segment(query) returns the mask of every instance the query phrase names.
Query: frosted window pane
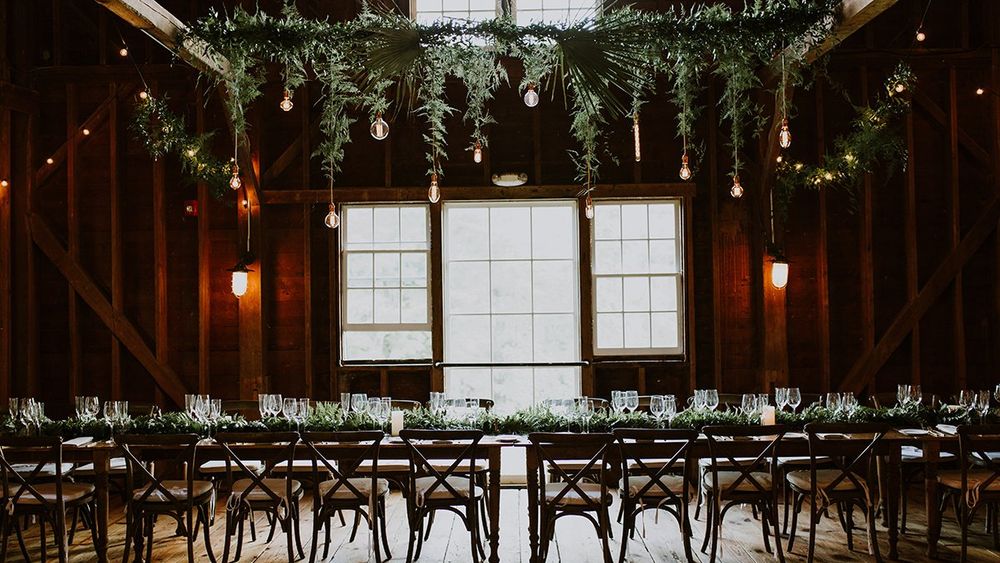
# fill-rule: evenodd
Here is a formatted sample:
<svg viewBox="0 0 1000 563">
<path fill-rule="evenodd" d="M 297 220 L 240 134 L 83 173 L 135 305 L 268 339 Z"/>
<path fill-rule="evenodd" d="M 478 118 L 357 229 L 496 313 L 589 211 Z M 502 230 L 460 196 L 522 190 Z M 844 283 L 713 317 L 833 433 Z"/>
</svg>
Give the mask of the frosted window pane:
<svg viewBox="0 0 1000 563">
<path fill-rule="evenodd" d="M 400 323 L 408 323 L 421 324 L 427 322 L 428 311 L 427 304 L 427 291 L 424 289 L 401 289 L 400 308 Z"/>
<path fill-rule="evenodd" d="M 469 398 L 492 397 L 491 369 L 487 368 L 446 368 L 445 373 L 445 386 L 448 390 L 449 396 L 457 398 Z"/>
<path fill-rule="evenodd" d="M 347 323 L 369 323 L 373 322 L 373 297 L 372 290 L 367 290 L 349 289 L 347 292 Z"/>
<path fill-rule="evenodd" d="M 669 348 L 675 348 L 679 346 L 679 318 L 677 313 L 652 313 L 652 335 L 651 344 L 654 347 Z"/>
<path fill-rule="evenodd" d="M 415 242 L 426 242 L 428 237 L 427 220 L 427 210 L 423 207 L 404 207 L 399 210 L 401 228 L 400 237 L 402 241 Z"/>
<path fill-rule="evenodd" d="M 609 239 L 617 239 L 621 238 L 621 218 L 619 205 L 609 205 L 595 204 L 594 232 L 596 240 Z"/>
<path fill-rule="evenodd" d="M 621 243 L 622 247 L 622 271 L 628 274 L 649 273 L 648 252 L 648 241 L 644 240 L 636 241 L 626 240 Z"/>
<path fill-rule="evenodd" d="M 625 346 L 631 348 L 646 348 L 650 347 L 650 317 L 648 313 L 625 313 Z"/>
<path fill-rule="evenodd" d="M 398 324 L 400 321 L 400 297 L 398 289 L 375 289 L 375 303 L 374 322 L 378 324 Z"/>
<path fill-rule="evenodd" d="M 651 310 L 656 311 L 677 311 L 677 282 L 676 278 L 670 277 L 654 277 L 650 279 L 651 303 Z"/>
<path fill-rule="evenodd" d="M 348 287 L 373 287 L 373 255 L 364 253 L 351 253 L 347 255 L 347 283 Z"/>
<path fill-rule="evenodd" d="M 373 217 L 371 208 L 360 208 L 348 207 L 345 216 L 345 224 L 347 228 L 347 243 L 371 243 L 373 234 Z"/>
<path fill-rule="evenodd" d="M 650 238 L 675 238 L 677 234 L 676 231 L 676 205 L 672 204 L 653 204 L 649 205 L 649 232 Z"/>
<path fill-rule="evenodd" d="M 624 347 L 624 335 L 623 318 L 621 314 L 598 313 L 597 316 L 597 344 L 598 348 L 608 348 L 613 349 Z"/>
<path fill-rule="evenodd" d="M 421 12 L 434 10 L 438 11 L 442 9 L 442 0 L 416 0 L 416 11 Z"/>
<path fill-rule="evenodd" d="M 542 7 L 542 0 L 517 0 L 517 8 L 519 12 L 524 10 L 541 9 Z"/>
<path fill-rule="evenodd" d="M 501 405 L 503 409 L 508 412 L 530 407 L 535 401 L 533 368 L 495 368 L 492 375 L 493 383 L 493 393 L 492 397 L 497 405 Z"/>
<path fill-rule="evenodd" d="M 488 313 L 490 305 L 489 276 L 489 262 L 454 262 L 449 265 L 448 274 L 447 300 L 449 313 Z"/>
<path fill-rule="evenodd" d="M 400 255 L 397 253 L 380 253 L 375 255 L 375 287 L 400 287 Z"/>
<path fill-rule="evenodd" d="M 650 271 L 656 273 L 677 273 L 676 241 L 672 240 L 649 240 L 650 264 Z"/>
<path fill-rule="evenodd" d="M 451 315 L 448 320 L 448 361 L 455 362 L 490 362 L 490 317 L 486 315 Z"/>
<path fill-rule="evenodd" d="M 576 278 L 579 270 L 573 262 L 568 261 L 534 262 L 532 276 L 533 286 L 532 290 L 533 298 L 533 311 L 543 313 L 572 313 L 576 309 L 578 298 L 575 290 L 576 284 Z"/>
<path fill-rule="evenodd" d="M 490 257 L 495 260 L 502 259 L 525 259 L 531 257 L 531 209 L 526 207 L 499 207 L 490 209 Z"/>
<path fill-rule="evenodd" d="M 491 283 L 492 287 L 491 296 L 491 305 L 493 313 L 526 313 L 531 311 L 531 262 L 524 261 L 516 262 L 492 262 L 491 267 Z"/>
<path fill-rule="evenodd" d="M 568 367 L 560 367 L 558 368 L 535 368 L 535 375 L 536 401 L 552 398 L 571 398 L 579 395 L 580 385 L 580 372 L 578 368 Z"/>
<path fill-rule="evenodd" d="M 343 359 L 349 361 L 370 360 L 374 358 L 391 360 L 414 359 L 431 359 L 431 339 L 430 332 L 424 331 L 348 331 L 343 334 Z"/>
<path fill-rule="evenodd" d="M 595 273 L 602 274 L 614 274 L 622 272 L 621 242 L 615 241 L 597 241 L 595 244 L 595 252 L 594 263 Z"/>
<path fill-rule="evenodd" d="M 643 312 L 649 311 L 650 302 L 648 277 L 628 277 L 624 279 L 624 311 Z"/>
<path fill-rule="evenodd" d="M 622 278 L 598 278 L 596 281 L 596 303 L 598 312 L 614 312 L 623 310 L 622 282 Z"/>
<path fill-rule="evenodd" d="M 374 209 L 374 242 L 399 242 L 400 238 L 399 223 L 399 209 L 395 207 L 379 207 Z"/>
<path fill-rule="evenodd" d="M 574 208 L 567 206 L 540 206 L 532 209 L 532 256 L 536 259 L 572 259 L 576 253 L 574 246 L 575 237 Z"/>
<path fill-rule="evenodd" d="M 468 11 L 469 7 L 469 0 L 443 0 L 442 8 L 444 12 L 464 11 Z"/>
<path fill-rule="evenodd" d="M 482 260 L 489 259 L 489 220 L 488 208 L 472 208 L 456 207 L 448 210 L 448 239 L 446 243 L 449 260 L 458 260 L 477 259 Z"/>
<path fill-rule="evenodd" d="M 492 357 L 493 362 L 532 362 L 532 324 L 530 315 L 499 315 L 492 317 L 492 340 L 493 344 Z"/>
<path fill-rule="evenodd" d="M 427 287 L 427 255 L 423 253 L 407 253 L 402 255 L 401 260 L 401 273 L 402 277 L 401 282 L 403 287 Z"/>
<path fill-rule="evenodd" d="M 577 330 L 575 330 L 575 316 L 566 314 L 534 315 L 534 361 L 541 362 L 566 362 L 578 359 L 577 348 Z"/>
<path fill-rule="evenodd" d="M 647 205 L 621 205 L 622 239 L 644 239 L 648 237 L 647 218 Z"/>
</svg>

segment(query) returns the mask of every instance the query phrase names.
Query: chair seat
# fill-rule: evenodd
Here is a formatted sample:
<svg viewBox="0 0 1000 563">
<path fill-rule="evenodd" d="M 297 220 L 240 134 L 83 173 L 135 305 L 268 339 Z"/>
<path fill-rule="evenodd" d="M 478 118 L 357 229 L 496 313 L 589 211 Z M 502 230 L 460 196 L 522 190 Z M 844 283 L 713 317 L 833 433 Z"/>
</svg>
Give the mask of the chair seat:
<svg viewBox="0 0 1000 563">
<path fill-rule="evenodd" d="M 360 497 L 352 490 L 343 484 L 338 487 L 329 498 L 333 500 L 343 500 L 362 499 L 366 501 L 371 495 L 371 478 L 349 478 L 343 481 L 349 482 L 362 496 Z M 341 480 L 332 479 L 320 483 L 318 488 L 320 497 L 326 498 L 326 495 L 339 483 L 343 483 Z M 376 484 L 376 497 L 387 495 L 389 488 L 387 479 L 377 479 Z"/>
<path fill-rule="evenodd" d="M 415 478 L 415 492 L 418 505 L 422 505 L 425 500 L 443 500 L 460 498 L 464 499 L 468 499 L 471 491 L 472 498 L 480 498 L 483 494 L 483 489 L 475 484 L 470 492 L 469 483 L 469 477 L 450 476 L 445 479 L 450 486 L 458 493 L 459 497 L 456 497 L 443 483 L 439 483 L 437 487 L 430 491 L 431 487 L 438 482 L 437 478 L 433 476 Z"/>
<path fill-rule="evenodd" d="M 787 457 L 779 457 L 777 462 L 779 467 L 793 466 L 794 467 L 802 466 L 809 467 L 811 460 L 811 456 L 789 456 Z M 818 464 L 828 463 L 832 461 L 829 457 L 821 456 L 816 458 Z"/>
<path fill-rule="evenodd" d="M 968 488 L 971 490 L 983 491 L 984 490 L 993 493 L 1000 492 L 1000 477 L 988 483 L 983 490 L 983 485 L 995 474 L 991 471 L 970 471 L 968 474 Z M 961 490 L 962 486 L 962 476 L 961 471 L 957 470 L 939 472 L 937 478 L 939 483 L 943 486 L 952 489 Z"/>
<path fill-rule="evenodd" d="M 119 457 L 114 457 L 109 460 L 109 474 L 126 474 L 126 462 L 125 458 Z M 88 463 L 78 467 L 73 471 L 73 475 L 78 476 L 91 476 L 95 475 L 95 467 L 93 463 Z"/>
<path fill-rule="evenodd" d="M 226 460 L 211 460 L 203 463 L 199 466 L 199 472 L 205 474 L 226 474 Z M 264 468 L 263 462 L 256 460 L 242 460 L 248 469 L 258 475 Z M 240 466 L 232 461 L 231 466 L 233 473 L 239 473 L 243 472 Z"/>
<path fill-rule="evenodd" d="M 94 485 L 87 483 L 77 483 L 63 482 L 62 487 L 64 503 L 73 503 L 93 495 L 95 491 Z M 32 484 L 33 489 L 43 498 L 45 503 L 54 503 L 58 501 L 57 492 L 55 483 Z M 17 499 L 17 505 L 39 505 L 43 503 L 27 489 Z M 19 485 L 12 482 L 8 486 L 8 497 L 16 494 L 19 489 Z"/>
<path fill-rule="evenodd" d="M 811 488 L 811 472 L 808 470 L 798 470 L 790 472 L 787 476 L 788 483 L 797 489 L 808 492 Z M 827 490 L 834 480 L 835 480 L 843 475 L 843 471 L 836 469 L 826 469 L 824 470 L 817 470 L 816 474 L 817 484 L 817 490 Z M 833 490 L 840 492 L 855 490 L 858 488 L 851 479 L 846 476 L 836 484 Z M 860 483 L 864 483 L 864 478 L 857 474 L 852 472 L 852 476 Z"/>
<path fill-rule="evenodd" d="M 577 482 L 576 484 L 583 492 L 587 496 L 582 496 L 575 488 L 571 488 L 556 501 L 556 498 L 569 486 L 565 483 L 552 483 L 546 484 L 544 489 L 545 499 L 546 503 L 555 503 L 556 506 L 584 506 L 601 502 L 601 485 L 595 483 Z M 605 499 L 605 503 L 609 505 L 612 501 L 612 494 L 608 492 Z"/>
<path fill-rule="evenodd" d="M 13 471 L 19 474 L 26 475 L 30 474 L 36 468 L 37 464 L 27 463 L 11 464 Z M 44 465 L 36 475 L 39 477 L 54 477 L 56 474 L 56 463 L 49 463 Z M 73 464 L 69 463 L 63 463 L 61 469 L 62 475 L 68 475 L 73 469 Z"/>
<path fill-rule="evenodd" d="M 260 480 L 264 485 L 278 496 L 284 498 L 287 492 L 286 484 L 286 480 L 282 478 L 267 478 Z M 264 502 L 273 501 L 273 499 L 260 485 L 256 485 L 247 495 L 245 499 L 251 502 Z M 232 488 L 232 494 L 237 496 L 242 494 L 244 490 L 254 485 L 254 480 L 245 477 L 234 482 Z M 296 480 L 291 480 L 291 493 L 293 497 L 298 497 L 302 490 L 302 486 L 300 482 Z"/>
<path fill-rule="evenodd" d="M 645 498 L 664 498 L 669 496 L 663 489 L 664 485 L 672 494 L 679 496 L 683 495 L 684 477 L 673 475 L 663 475 L 641 495 Z M 650 476 L 629 476 L 627 488 L 629 496 L 636 497 L 652 479 Z M 620 489 L 625 490 L 626 488 L 623 478 L 619 483 Z"/>
<path fill-rule="evenodd" d="M 762 472 L 750 472 L 747 477 L 740 481 L 735 490 L 729 492 L 749 493 L 760 492 L 760 489 L 749 479 L 750 475 L 765 490 L 770 490 L 772 486 L 772 482 L 770 474 Z M 726 492 L 740 478 L 741 474 L 739 471 L 718 471 L 718 480 L 719 490 Z M 716 490 L 715 474 L 709 472 L 705 477 L 704 483 L 707 490 Z"/>
<path fill-rule="evenodd" d="M 188 499 L 189 493 L 186 480 L 165 480 L 161 482 L 163 488 L 167 489 L 174 499 L 169 498 L 159 489 L 154 490 L 151 494 L 141 501 L 147 503 L 169 503 L 177 501 L 183 501 Z M 193 481 L 193 498 L 198 499 L 209 496 L 212 492 L 213 486 L 210 481 L 198 480 Z M 148 488 L 143 487 L 133 490 L 133 500 L 138 501 L 142 498 Z"/>
<path fill-rule="evenodd" d="M 901 463 L 924 463 L 926 460 L 922 449 L 914 446 L 903 446 L 901 449 Z M 949 461 L 955 459 L 955 454 L 948 452 L 939 452 L 939 461 Z"/>
</svg>

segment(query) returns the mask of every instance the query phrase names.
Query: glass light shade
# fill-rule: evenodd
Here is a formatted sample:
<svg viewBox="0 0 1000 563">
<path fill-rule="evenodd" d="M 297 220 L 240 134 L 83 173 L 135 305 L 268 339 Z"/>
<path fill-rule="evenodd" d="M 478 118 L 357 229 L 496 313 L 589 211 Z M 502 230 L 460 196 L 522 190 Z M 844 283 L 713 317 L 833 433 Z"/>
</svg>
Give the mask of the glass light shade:
<svg viewBox="0 0 1000 563">
<path fill-rule="evenodd" d="M 231 285 L 233 294 L 238 298 L 243 296 L 246 293 L 248 285 L 248 272 L 245 270 L 241 270 L 237 269 L 232 272 L 232 278 Z"/>
<path fill-rule="evenodd" d="M 640 162 L 641 160 L 640 126 L 639 121 L 639 116 L 637 112 L 634 115 L 633 129 L 634 145 L 634 156 L 635 162 Z"/>
<path fill-rule="evenodd" d="M 437 174 L 433 174 L 430 186 L 428 190 L 428 200 L 432 203 L 438 203 L 441 198 L 440 189 L 438 183 Z"/>
<path fill-rule="evenodd" d="M 381 113 L 378 113 L 370 128 L 370 132 L 373 138 L 377 140 L 384 140 L 389 135 L 389 124 L 382 118 Z"/>
<path fill-rule="evenodd" d="M 475 163 L 481 163 L 483 157 L 481 145 L 478 141 L 475 145 L 473 152 L 473 159 Z"/>
<path fill-rule="evenodd" d="M 325 217 L 324 222 L 327 227 L 331 229 L 335 229 L 339 227 L 340 221 L 340 216 L 336 213 L 336 209 L 334 204 L 330 204 L 328 213 Z"/>
<path fill-rule="evenodd" d="M 781 148 L 786 149 L 790 147 L 792 142 L 792 136 L 789 128 L 787 119 L 784 119 L 779 134 L 779 144 Z"/>
<path fill-rule="evenodd" d="M 285 90 L 283 100 L 279 104 L 280 109 L 286 112 L 291 111 L 294 105 L 290 98 L 290 93 Z"/>
<path fill-rule="evenodd" d="M 537 106 L 539 102 L 539 97 L 533 85 L 529 85 L 523 97 L 525 105 L 532 108 Z"/>
<path fill-rule="evenodd" d="M 591 197 L 588 193 L 585 200 L 585 215 L 587 219 L 592 220 L 594 217 L 595 211 L 593 202 Z"/>
<path fill-rule="evenodd" d="M 689 166 L 689 162 L 687 154 L 683 154 L 682 157 L 682 163 L 681 167 L 679 171 L 679 176 L 682 180 L 686 181 L 690 180 L 692 176 L 692 172 Z"/>
<path fill-rule="evenodd" d="M 242 184 L 238 171 L 234 169 L 234 171 L 229 183 L 232 190 L 238 190 L 241 188 Z"/>
<path fill-rule="evenodd" d="M 733 176 L 733 184 L 730 190 L 731 196 L 735 199 L 741 198 L 744 192 L 744 188 L 742 186 L 738 175 Z"/>
<path fill-rule="evenodd" d="M 771 282 L 774 287 L 778 289 L 784 289 L 788 283 L 789 265 L 784 259 L 775 259 L 772 264 L 771 273 Z"/>
</svg>

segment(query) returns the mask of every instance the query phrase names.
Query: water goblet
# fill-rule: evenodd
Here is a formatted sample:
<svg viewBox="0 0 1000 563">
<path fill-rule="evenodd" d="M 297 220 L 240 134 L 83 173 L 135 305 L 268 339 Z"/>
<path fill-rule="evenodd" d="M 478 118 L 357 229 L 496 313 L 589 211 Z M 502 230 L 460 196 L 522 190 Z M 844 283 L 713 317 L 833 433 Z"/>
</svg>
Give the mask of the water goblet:
<svg viewBox="0 0 1000 563">
<path fill-rule="evenodd" d="M 909 398 L 911 404 L 921 406 L 923 397 L 922 390 L 920 385 L 910 385 Z"/>
<path fill-rule="evenodd" d="M 362 393 L 352 394 L 351 399 L 351 410 L 358 413 L 363 414 L 366 412 L 368 404 L 368 398 L 366 394 Z"/>
<path fill-rule="evenodd" d="M 840 412 L 841 406 L 841 394 L 834 392 L 829 392 L 826 396 L 826 408 L 831 411 L 835 414 Z"/>
<path fill-rule="evenodd" d="M 664 415 L 666 410 L 664 396 L 660 395 L 651 395 L 649 407 L 651 413 L 656 421 L 657 427 L 661 427 L 661 420 Z"/>
<path fill-rule="evenodd" d="M 672 423 L 672 419 L 677 413 L 677 403 L 675 395 L 663 395 L 664 403 L 664 414 L 667 419 L 668 426 Z"/>
<path fill-rule="evenodd" d="M 801 393 L 799 388 L 795 387 L 795 388 L 787 388 L 788 395 L 788 399 L 787 404 L 792 407 L 792 412 L 794 412 L 801 403 Z"/>
<path fill-rule="evenodd" d="M 639 400 L 638 391 L 634 390 L 630 390 L 625 392 L 625 406 L 631 415 L 638 407 L 639 405 Z"/>
<path fill-rule="evenodd" d="M 900 406 L 904 406 L 908 404 L 911 399 L 911 386 L 907 384 L 897 384 L 897 404 Z"/>
<path fill-rule="evenodd" d="M 744 414 L 750 416 L 756 409 L 756 397 L 754 394 L 744 393 L 741 398 L 741 409 Z"/>
<path fill-rule="evenodd" d="M 775 402 L 777 407 L 779 411 L 783 411 L 788 402 L 788 388 L 775 388 Z"/>
<path fill-rule="evenodd" d="M 612 392 L 612 410 L 617 414 L 619 414 L 625 410 L 625 396 L 624 391 L 614 390 Z"/>
<path fill-rule="evenodd" d="M 345 413 L 351 411 L 351 393 L 347 392 L 343 392 L 345 393 L 340 393 L 340 403 L 341 407 Z"/>
<path fill-rule="evenodd" d="M 709 389 L 705 391 L 706 406 L 708 409 L 713 411 L 717 409 L 719 404 L 719 397 L 717 389 Z"/>
</svg>

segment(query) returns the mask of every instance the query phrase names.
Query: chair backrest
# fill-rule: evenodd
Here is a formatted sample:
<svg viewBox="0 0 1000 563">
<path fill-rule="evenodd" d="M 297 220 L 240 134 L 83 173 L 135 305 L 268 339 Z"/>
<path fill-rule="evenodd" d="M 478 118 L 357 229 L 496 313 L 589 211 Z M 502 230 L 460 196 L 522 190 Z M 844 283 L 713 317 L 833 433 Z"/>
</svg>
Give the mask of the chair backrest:
<svg viewBox="0 0 1000 563">
<path fill-rule="evenodd" d="M 393 410 L 414 410 L 419 408 L 423 405 L 418 401 L 410 400 L 402 400 L 392 399 L 391 402 L 391 406 Z"/>
<path fill-rule="evenodd" d="M 476 462 L 479 457 L 479 443 L 485 434 L 480 430 L 429 430 L 403 429 L 398 436 L 407 444 L 410 454 L 410 493 L 415 494 L 415 480 L 418 475 L 429 476 L 435 478 L 431 485 L 423 490 L 423 498 L 429 498 L 435 491 L 446 490 L 454 498 L 472 498 L 472 495 L 463 495 L 447 480 L 450 476 L 466 476 L 468 480 L 468 490 L 473 490 L 474 484 Z M 451 443 L 453 448 L 457 445 L 461 448 L 458 454 L 442 455 L 440 446 Z M 440 461 L 432 464 L 430 457 L 437 460 L 446 459 L 451 463 L 442 470 Z"/>
<path fill-rule="evenodd" d="M 32 499 L 43 505 L 50 504 L 34 487 L 43 482 L 50 483 L 54 477 L 55 481 L 57 503 L 63 500 L 62 487 L 62 436 L 40 437 L 18 437 L 2 436 L 0 440 L 0 485 L 0 497 L 4 498 L 7 510 L 10 511 L 20 499 Z M 35 466 L 29 472 L 17 471 L 7 458 L 8 450 L 25 450 Z M 55 475 L 48 474 L 42 476 L 43 468 L 50 463 L 55 465 Z"/>
<path fill-rule="evenodd" d="M 652 494 L 679 500 L 670 488 L 661 481 L 666 476 L 679 471 L 683 472 L 684 468 L 688 466 L 690 449 L 699 436 L 695 430 L 673 429 L 669 430 L 653 429 L 614 429 L 612 433 L 616 440 L 621 453 L 622 471 L 624 487 L 623 493 L 638 498 Z M 634 474 L 650 478 L 643 485 L 633 491 L 629 484 L 629 477 Z M 684 479 L 684 496 L 687 497 L 687 480 Z M 656 463 L 650 464 L 649 459 L 656 459 Z"/>
<path fill-rule="evenodd" d="M 718 473 L 722 464 L 722 471 L 738 473 L 737 477 L 723 487 L 718 485 L 714 492 L 722 498 L 738 491 L 741 494 L 774 494 L 775 488 L 759 481 L 752 473 L 770 473 L 773 484 L 777 463 L 778 447 L 783 436 L 788 431 L 785 425 L 769 425 L 767 426 L 707 426 L 703 430 L 708 442 L 708 449 L 712 462 L 710 466 L 715 484 L 720 484 Z M 750 485 L 750 489 L 745 487 L 741 488 L 745 484 Z"/>
<path fill-rule="evenodd" d="M 1000 477 L 1000 448 L 1000 423 L 990 425 L 967 425 L 959 426 L 958 431 L 960 443 L 962 482 L 962 490 L 970 506 L 975 506 L 977 502 L 978 491 L 987 491 Z M 970 496 L 968 474 L 974 470 L 987 472 L 986 478 L 978 481 L 975 487 L 976 494 Z"/>
<path fill-rule="evenodd" d="M 380 429 L 371 431 L 307 432 L 302 434 L 302 440 L 311 453 L 313 472 L 314 498 L 320 499 L 319 486 L 322 480 L 320 474 L 322 472 L 331 476 L 334 484 L 322 494 L 322 503 L 329 503 L 340 490 L 350 491 L 357 500 L 369 501 L 369 495 L 375 495 L 377 490 L 379 449 L 385 434 Z M 365 476 L 371 479 L 369 494 L 365 494 L 350 480 L 358 474 L 358 467 L 366 461 L 371 463 L 371 469 Z M 328 455 L 335 458 L 335 462 L 328 459 Z"/>
<path fill-rule="evenodd" d="M 298 432 L 218 432 L 214 438 L 224 452 L 226 469 L 226 480 L 232 487 L 234 470 L 241 473 L 241 477 L 251 481 L 230 503 L 243 503 L 255 490 L 264 493 L 276 505 L 282 504 L 292 498 L 293 471 L 284 471 L 285 494 L 281 495 L 267 484 L 265 480 L 279 463 L 286 463 L 288 467 L 292 466 L 299 437 Z M 245 459 L 261 459 L 261 445 L 278 445 L 277 453 L 262 460 L 264 464 L 263 469 L 258 472 L 251 469 Z"/>
<path fill-rule="evenodd" d="M 538 459 L 538 483 L 545 483 L 546 466 L 562 487 L 558 493 L 546 501 L 547 495 L 542 495 L 542 500 L 554 504 L 559 504 L 565 496 L 574 493 L 582 498 L 587 509 L 600 509 L 607 494 L 606 474 L 610 469 L 611 460 L 610 451 L 615 439 L 612 434 L 604 433 L 579 434 L 573 433 L 529 433 L 528 438 Z M 589 495 L 582 489 L 581 484 L 596 473 L 601 490 L 599 499 Z M 575 461 L 572 467 L 567 467 L 567 459 L 586 460 L 582 465 Z"/>
<path fill-rule="evenodd" d="M 163 482 L 173 475 L 168 471 L 159 472 L 158 477 L 150 471 L 150 462 L 173 461 L 172 465 L 180 470 L 189 492 L 193 491 L 194 472 L 199 435 L 193 434 L 163 434 L 161 435 L 123 435 L 115 438 L 116 443 L 120 448 L 126 463 L 126 491 L 135 491 L 137 482 L 144 481 L 146 486 L 140 492 L 130 497 L 130 502 L 145 502 L 153 495 L 160 496 L 167 503 L 188 506 L 193 506 L 194 495 L 187 494 L 183 503 Z"/>
<path fill-rule="evenodd" d="M 860 424 L 846 423 L 809 423 L 804 427 L 809 439 L 811 478 L 813 492 L 821 491 L 825 495 L 834 492 L 842 483 L 849 482 L 854 490 L 864 491 L 868 502 L 873 501 L 868 483 L 876 483 L 878 478 L 877 465 L 879 446 L 890 428 L 887 424 L 871 423 Z M 823 488 L 818 488 L 816 473 L 820 465 L 838 472 L 831 481 L 824 480 Z"/>
</svg>

